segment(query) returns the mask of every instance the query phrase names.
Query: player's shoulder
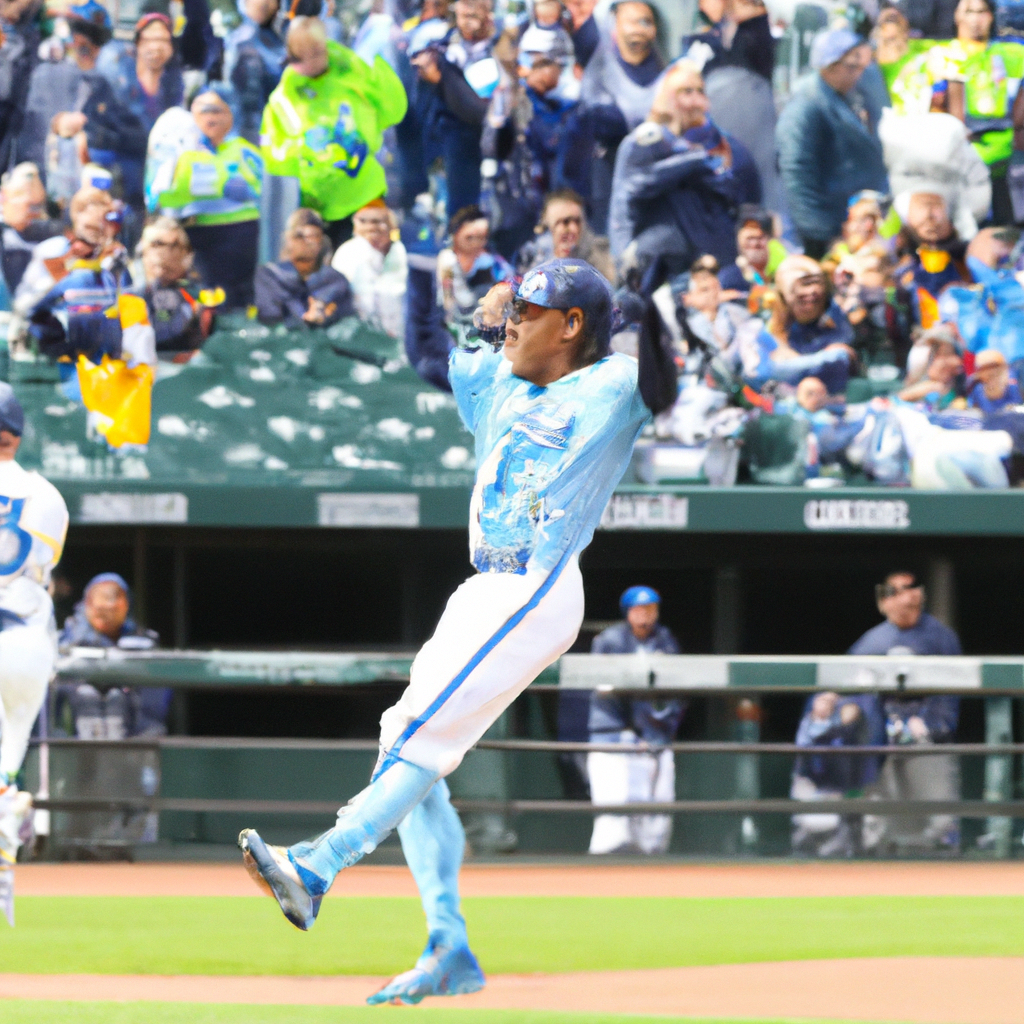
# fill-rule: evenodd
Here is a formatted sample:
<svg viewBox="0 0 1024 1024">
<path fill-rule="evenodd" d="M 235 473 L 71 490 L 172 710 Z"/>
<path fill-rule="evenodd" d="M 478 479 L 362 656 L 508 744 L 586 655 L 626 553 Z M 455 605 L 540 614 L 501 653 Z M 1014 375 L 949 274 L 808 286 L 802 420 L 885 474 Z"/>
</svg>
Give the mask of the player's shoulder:
<svg viewBox="0 0 1024 1024">
<path fill-rule="evenodd" d="M 638 363 L 636 359 L 622 353 L 613 352 L 586 368 L 586 378 L 594 385 L 598 387 L 616 387 L 624 389 L 635 389 L 638 378 Z"/>
</svg>

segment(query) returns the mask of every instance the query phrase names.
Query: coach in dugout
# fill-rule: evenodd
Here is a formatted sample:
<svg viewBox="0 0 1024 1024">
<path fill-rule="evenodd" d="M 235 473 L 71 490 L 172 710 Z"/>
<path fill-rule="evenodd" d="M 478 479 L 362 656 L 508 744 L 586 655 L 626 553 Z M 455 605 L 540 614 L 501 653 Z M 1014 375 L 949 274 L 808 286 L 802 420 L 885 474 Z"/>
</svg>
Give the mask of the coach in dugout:
<svg viewBox="0 0 1024 1024">
<path fill-rule="evenodd" d="M 957 633 L 924 610 L 925 592 L 913 573 L 902 571 L 890 573 L 876 589 L 877 606 L 886 621 L 867 631 L 849 650 L 849 655 L 885 655 L 896 657 L 939 655 L 954 656 L 963 653 Z M 880 704 L 889 745 L 951 743 L 955 738 L 959 713 L 959 698 L 951 696 L 912 696 L 901 694 L 883 697 Z M 865 816 L 863 840 L 865 850 L 881 853 L 934 851 L 955 854 L 960 850 L 959 820 L 952 815 L 912 816 Z M 930 800 L 959 800 L 960 778 L 959 763 L 956 755 L 931 755 L 927 756 L 886 757 L 876 789 L 881 799 Z M 869 719 L 879 711 L 862 705 Z M 858 699 L 877 702 L 878 697 Z"/>
<path fill-rule="evenodd" d="M 675 797 L 674 753 L 668 749 L 653 753 L 588 753 L 587 766 L 592 798 L 594 805 L 674 801 Z M 672 743 L 687 706 L 683 700 L 640 700 L 593 692 L 589 718 L 590 742 L 665 745 Z M 592 654 L 680 654 L 679 644 L 669 628 L 659 623 L 660 595 L 648 586 L 633 586 L 623 593 L 619 603 L 625 620 L 606 629 L 594 638 L 591 649 Z M 589 851 L 593 854 L 636 852 L 659 855 L 668 851 L 673 819 L 667 815 L 603 815 L 596 816 Z"/>
</svg>

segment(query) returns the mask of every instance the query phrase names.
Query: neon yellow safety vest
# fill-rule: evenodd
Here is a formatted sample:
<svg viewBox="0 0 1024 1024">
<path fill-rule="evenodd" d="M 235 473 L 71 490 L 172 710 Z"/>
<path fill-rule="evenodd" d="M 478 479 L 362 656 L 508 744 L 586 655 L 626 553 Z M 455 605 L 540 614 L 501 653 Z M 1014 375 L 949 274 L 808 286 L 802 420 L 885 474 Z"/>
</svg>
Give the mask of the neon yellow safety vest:
<svg viewBox="0 0 1024 1024">
<path fill-rule="evenodd" d="M 241 222 L 259 219 L 259 198 L 262 186 L 263 162 L 260 151 L 243 138 L 233 137 L 225 140 L 215 152 L 207 146 L 182 153 L 177 162 L 170 188 L 159 194 L 157 201 L 160 208 L 171 210 L 181 219 L 191 219 L 194 224 L 208 226 Z M 231 199 L 224 195 L 225 185 L 232 180 Z M 248 186 L 248 197 L 239 179 Z"/>
<path fill-rule="evenodd" d="M 1010 159 L 1013 149 L 1012 107 L 1024 74 L 1024 45 L 1007 42 L 994 42 L 982 48 L 976 48 L 955 39 L 931 52 L 930 69 L 934 80 L 963 81 L 965 91 L 965 121 L 968 131 L 974 136 L 973 147 L 988 166 Z"/>
<path fill-rule="evenodd" d="M 341 220 L 386 192 L 385 173 L 375 155 L 380 148 L 384 130 L 403 119 L 407 108 L 407 98 L 400 78 L 378 55 L 371 67 L 348 48 L 329 40 L 327 72 L 314 79 L 299 74 L 289 66 L 265 106 L 260 136 L 267 173 L 299 179 L 302 204 L 318 211 L 328 221 Z"/>
</svg>

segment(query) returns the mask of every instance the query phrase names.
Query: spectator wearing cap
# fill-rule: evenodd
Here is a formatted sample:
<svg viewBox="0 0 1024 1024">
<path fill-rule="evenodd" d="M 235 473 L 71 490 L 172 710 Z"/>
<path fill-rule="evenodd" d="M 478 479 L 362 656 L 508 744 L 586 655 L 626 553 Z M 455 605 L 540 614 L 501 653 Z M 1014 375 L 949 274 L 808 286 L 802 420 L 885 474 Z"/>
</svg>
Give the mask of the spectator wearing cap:
<svg viewBox="0 0 1024 1024">
<path fill-rule="evenodd" d="M 676 62 L 662 78 L 647 119 L 622 143 L 616 161 L 609 226 L 612 255 L 620 257 L 628 245 L 645 231 L 667 224 L 676 231 L 694 256 L 712 254 L 720 264 L 731 263 L 736 258 L 735 211 L 739 204 L 760 201 L 760 181 L 749 154 L 738 141 L 721 133 L 709 118 L 703 79 L 696 65 L 685 59 Z"/>
<path fill-rule="evenodd" d="M 913 310 L 915 322 L 923 328 L 930 328 L 939 322 L 938 300 L 943 289 L 950 285 L 972 280 L 966 261 L 966 246 L 951 222 L 947 200 L 941 186 L 924 185 L 917 191 L 900 193 L 893 203 L 903 225 L 896 244 L 899 261 L 896 270 L 897 283 Z"/>
<path fill-rule="evenodd" d="M 144 687 L 137 690 L 125 687 L 113 687 L 102 691 L 82 680 L 58 685 L 57 720 L 71 726 L 67 731 L 81 739 L 122 739 L 135 735 L 164 735 L 171 696 L 170 689 Z M 61 648 L 119 648 L 133 650 L 152 650 L 159 642 L 158 634 L 139 625 L 131 616 L 131 588 L 118 573 L 108 572 L 93 577 L 86 585 L 82 599 L 65 622 L 59 640 Z"/>
<path fill-rule="evenodd" d="M 563 71 L 573 61 L 573 53 L 563 43 L 570 42 L 565 34 L 531 26 L 523 33 L 519 48 L 519 77 L 530 103 L 530 117 L 526 132 L 526 141 L 532 160 L 531 168 L 533 180 L 543 194 L 569 187 L 581 195 L 590 189 L 590 154 L 587 150 L 586 137 L 578 114 L 579 103 L 560 94 L 558 87 Z"/>
<path fill-rule="evenodd" d="M 101 60 L 100 67 L 123 103 L 138 117 L 148 134 L 162 113 L 172 107 L 184 105 L 184 85 L 180 62 L 175 53 L 172 25 L 169 17 L 159 13 L 149 13 L 142 16 L 135 25 L 133 49 L 119 51 L 116 61 Z"/>
<path fill-rule="evenodd" d="M 379 198 L 353 214 L 353 237 L 338 248 L 331 262 L 332 267 L 345 277 L 351 286 L 356 311 L 360 318 L 395 338 L 403 338 L 405 331 L 405 304 L 408 274 L 408 263 L 404 243 L 393 237 L 396 227 L 395 216 Z"/>
<path fill-rule="evenodd" d="M 251 143 L 258 144 L 263 110 L 271 94 L 279 82 L 285 65 L 286 49 L 284 41 L 275 29 L 279 6 L 278 0 L 244 0 L 239 5 L 243 22 L 229 34 L 225 42 L 223 78 L 234 90 L 239 111 L 238 132 Z"/>
<path fill-rule="evenodd" d="M 997 350 L 987 349 L 976 354 L 968 395 L 968 406 L 980 409 L 986 416 L 1002 412 L 1009 407 L 1023 405 L 1024 401 L 1017 379 L 1012 376 L 1005 356 Z"/>
<path fill-rule="evenodd" d="M 352 292 L 347 279 L 330 265 L 330 243 L 325 233 L 323 219 L 313 210 L 299 209 L 290 216 L 282 243 L 280 261 L 259 267 L 255 281 L 255 301 L 260 322 L 269 324 L 284 323 L 291 327 L 328 327 L 344 317 L 355 315 Z"/>
<path fill-rule="evenodd" d="M 243 308 L 252 303 L 252 281 L 258 259 L 259 225 L 259 203 L 263 174 L 263 160 L 259 150 L 233 133 L 233 115 L 222 86 L 207 86 L 193 101 L 191 111 L 201 136 L 198 147 L 184 151 L 178 158 L 170 186 L 157 197 L 158 207 L 183 221 L 195 254 L 196 264 L 203 288 L 224 288 L 226 308 Z"/>
<path fill-rule="evenodd" d="M 657 84 L 665 65 L 657 48 L 658 22 L 655 8 L 641 0 L 620 0 L 612 5 L 613 22 L 610 37 L 602 41 L 587 65 L 581 84 L 581 102 L 593 140 L 592 180 L 590 193 L 592 226 L 601 235 L 609 232 L 608 222 L 617 152 L 622 141 L 647 118 L 655 99 Z"/>
<path fill-rule="evenodd" d="M 439 298 L 447 319 L 471 316 L 481 298 L 498 282 L 510 280 L 513 276 L 512 268 L 501 256 L 489 250 L 490 222 L 479 206 L 470 206 L 458 211 L 450 220 L 448 230 L 451 245 L 441 251 L 437 259 L 437 281 Z"/>
<path fill-rule="evenodd" d="M 832 395 L 844 393 L 855 353 L 852 348 L 853 331 L 847 319 L 830 295 L 828 281 L 820 265 L 805 255 L 791 255 L 781 262 L 775 274 L 775 298 L 768 323 L 762 326 L 755 318 L 739 329 L 733 351 L 733 359 L 745 382 L 757 391 L 770 381 L 779 381 L 795 386 L 806 377 L 818 377 Z"/>
<path fill-rule="evenodd" d="M 673 751 L 665 749 L 659 753 L 588 753 L 587 766 L 592 798 L 594 805 L 674 801 L 675 797 L 675 767 Z M 642 743 L 664 746 L 673 742 L 688 704 L 682 700 L 639 700 L 592 692 L 588 725 L 591 743 L 634 745 Z M 591 654 L 631 654 L 643 659 L 653 653 L 680 654 L 679 644 L 669 629 L 659 622 L 661 598 L 656 590 L 646 586 L 633 586 L 621 594 L 620 605 L 624 620 L 603 630 L 592 641 Z M 649 854 L 666 853 L 671 836 L 671 816 L 661 815 L 598 815 L 595 820 L 589 851 L 592 855 L 634 852 Z"/>
<path fill-rule="evenodd" d="M 142 169 L 147 144 L 147 130 L 137 116 L 121 102 L 108 81 L 96 69 L 101 47 L 111 38 L 111 22 L 106 10 L 93 0 L 84 3 L 70 8 L 67 17 L 72 36 L 70 60 L 50 60 L 40 63 L 33 73 L 16 150 L 17 160 L 34 162 L 45 178 L 52 169 L 48 163 L 47 136 L 51 134 L 73 146 L 80 166 L 91 161 L 115 171 L 120 177 L 125 198 L 131 201 L 141 199 Z"/>
<path fill-rule="evenodd" d="M 122 357 L 122 334 L 119 320 L 106 317 L 107 310 L 116 305 L 119 293 L 131 285 L 124 248 L 116 241 L 117 223 L 111 219 L 115 206 L 108 192 L 87 185 L 77 192 L 69 206 L 71 226 L 65 234 L 48 239 L 37 246 L 14 298 L 14 309 L 29 325 L 29 331 L 42 351 L 54 358 L 69 357 L 73 360 L 81 352 L 97 362 L 104 352 L 114 358 Z M 73 372 L 73 364 L 61 363 Z M 132 354 L 124 353 L 126 359 L 133 358 Z"/>
<path fill-rule="evenodd" d="M 752 307 L 759 310 L 765 290 L 773 283 L 775 271 L 786 255 L 786 250 L 774 237 L 774 228 L 771 215 L 759 207 L 744 203 L 740 208 L 737 217 L 736 245 L 738 253 L 735 261 L 723 267 L 719 275 L 719 280 L 723 290 L 750 297 Z"/>
<path fill-rule="evenodd" d="M 61 228 L 58 222 L 46 218 L 46 194 L 36 165 L 27 162 L 18 165 L 0 178 L 0 266 L 9 297 L 13 297 L 31 260 L 34 249 L 39 243 L 60 233 Z"/>
<path fill-rule="evenodd" d="M 812 48 L 811 62 L 816 73 L 794 92 L 779 118 L 777 133 L 780 169 L 790 212 L 808 255 L 822 257 L 831 241 L 840 234 L 850 196 L 868 188 L 883 193 L 889 189 L 881 145 L 858 83 L 871 61 L 871 48 L 849 29 L 838 29 L 819 34 Z"/>
<path fill-rule="evenodd" d="M 385 128 L 402 120 L 408 104 L 401 80 L 379 55 L 370 67 L 346 47 L 328 39 L 324 26 L 318 19 L 300 16 L 293 19 L 287 35 L 288 64 L 264 111 L 261 137 L 266 174 L 292 180 L 299 188 L 302 206 L 317 211 L 324 220 L 332 245 L 339 245 L 351 235 L 351 214 L 386 192 L 385 172 L 375 155 L 380 149 Z"/>
<path fill-rule="evenodd" d="M 516 257 L 516 273 L 522 276 L 536 266 L 552 258 L 576 258 L 584 260 L 593 266 L 614 285 L 617 279 L 614 263 L 611 258 L 607 239 L 594 234 L 587 223 L 584 201 L 580 195 L 569 189 L 560 189 L 549 193 L 545 198 L 536 237 L 521 247 Z"/>
<path fill-rule="evenodd" d="M 213 327 L 213 311 L 197 301 L 195 282 L 192 271 L 193 252 L 187 233 L 178 221 L 166 216 L 159 216 L 145 226 L 138 248 L 142 272 L 141 280 L 136 278 L 134 290 L 145 298 L 155 336 L 157 357 L 179 363 L 186 362 L 200 348 Z"/>
<path fill-rule="evenodd" d="M 411 34 L 407 53 L 418 77 L 413 90 L 413 106 L 422 144 L 424 167 L 440 156 L 445 169 L 447 192 L 447 208 L 450 213 L 479 202 L 481 186 L 482 134 L 492 95 L 499 79 L 498 65 L 491 54 L 491 23 L 488 5 L 462 0 L 456 6 L 456 18 L 462 20 L 462 29 L 454 33 L 436 19 L 423 23 Z M 406 192 L 424 191 L 425 178 L 415 179 L 419 184 L 404 183 Z"/>
</svg>

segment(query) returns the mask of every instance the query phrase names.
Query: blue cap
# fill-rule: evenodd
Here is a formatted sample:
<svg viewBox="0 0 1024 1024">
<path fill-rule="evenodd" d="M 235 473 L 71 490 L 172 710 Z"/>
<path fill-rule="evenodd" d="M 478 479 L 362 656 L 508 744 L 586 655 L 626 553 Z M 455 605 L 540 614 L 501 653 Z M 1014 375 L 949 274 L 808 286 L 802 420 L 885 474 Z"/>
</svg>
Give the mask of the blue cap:
<svg viewBox="0 0 1024 1024">
<path fill-rule="evenodd" d="M 85 3 L 70 6 L 67 11 L 68 20 L 86 22 L 102 30 L 112 30 L 112 23 L 109 14 L 105 8 L 94 0 L 86 0 Z"/>
<path fill-rule="evenodd" d="M 638 605 L 660 604 L 660 594 L 652 588 L 645 586 L 633 586 L 626 590 L 620 598 L 620 607 L 623 613 Z"/>
<path fill-rule="evenodd" d="M 24 412 L 20 402 L 16 396 L 12 387 L 5 382 L 0 381 L 0 430 L 5 431 L 20 437 L 24 428 Z"/>
<path fill-rule="evenodd" d="M 432 46 L 439 47 L 449 34 L 451 30 L 450 26 L 445 20 L 438 18 L 432 18 L 418 24 L 407 36 L 407 57 L 411 58 Z"/>
<path fill-rule="evenodd" d="M 94 576 L 86 585 L 83 592 L 83 596 L 86 596 L 93 587 L 105 583 L 114 583 L 121 589 L 130 600 L 131 592 L 129 585 L 121 575 L 113 572 L 106 572 Z"/>
<path fill-rule="evenodd" d="M 599 356 L 607 354 L 611 339 L 613 307 L 613 297 L 610 284 L 593 266 L 583 260 L 572 258 L 557 258 L 545 262 L 528 272 L 516 289 L 516 297 L 541 307 L 562 310 L 578 307 L 584 312 L 586 334 L 595 340 Z"/>
<path fill-rule="evenodd" d="M 810 56 L 810 66 L 816 70 L 821 70 L 837 62 L 847 53 L 853 49 L 867 44 L 865 40 L 848 28 L 839 28 L 820 32 L 813 40 Z"/>
</svg>

